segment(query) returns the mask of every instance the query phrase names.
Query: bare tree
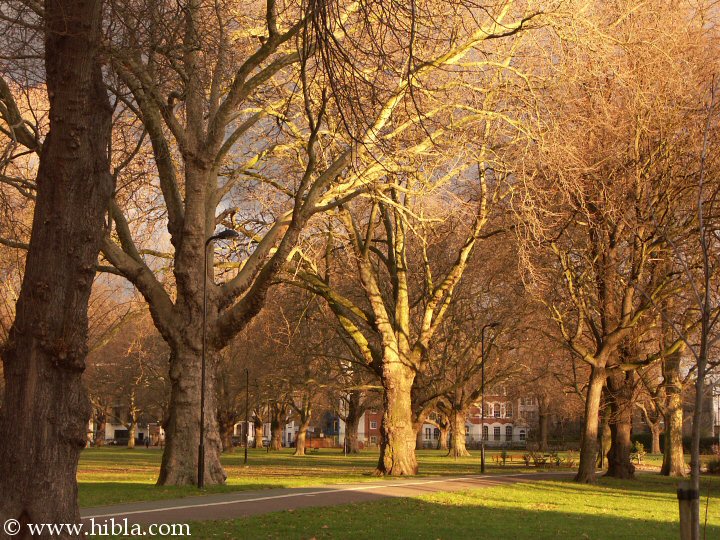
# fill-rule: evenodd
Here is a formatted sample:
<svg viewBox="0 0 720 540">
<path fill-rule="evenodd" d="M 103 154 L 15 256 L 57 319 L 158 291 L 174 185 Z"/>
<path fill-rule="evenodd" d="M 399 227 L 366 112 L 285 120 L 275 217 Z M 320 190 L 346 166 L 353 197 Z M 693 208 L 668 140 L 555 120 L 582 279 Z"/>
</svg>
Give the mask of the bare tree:
<svg viewBox="0 0 720 540">
<path fill-rule="evenodd" d="M 470 28 L 431 2 L 424 11 L 380 11 L 380 21 L 392 20 L 392 26 L 377 25 L 360 3 L 252 4 L 246 12 L 237 12 L 233 3 L 209 3 L 193 0 L 180 8 L 173 2 L 120 2 L 112 4 L 114 20 L 119 21 L 108 41 L 108 54 L 117 80 L 116 95 L 125 115 L 141 120 L 142 128 L 129 121 L 138 138 L 147 132 L 158 179 L 146 189 L 157 194 L 138 201 L 135 183 L 117 193 L 110 207 L 111 222 L 102 251 L 111 269 L 134 284 L 148 302 L 157 327 L 172 349 L 170 377 L 173 383 L 167 438 L 159 484 L 194 484 L 198 442 L 201 331 L 204 277 L 210 278 L 207 306 L 209 367 L 207 408 L 215 409 L 215 355 L 259 312 L 274 277 L 292 252 L 312 216 L 342 204 L 384 175 L 388 166 L 402 168 L 401 160 L 389 164 L 385 154 L 406 144 L 425 153 L 447 129 L 434 129 L 429 118 L 447 119 L 444 113 L 454 107 L 437 98 L 448 91 L 430 83 L 431 75 L 455 69 L 484 42 L 518 33 L 536 13 L 521 9 L 516 17 L 514 1 L 486 11 L 459 2 L 459 9 L 484 17 L 481 25 Z M 207 270 L 202 267 L 208 237 L 221 222 L 239 230 L 244 236 L 220 263 L 211 251 Z M 220 484 L 226 479 L 219 461 L 220 443 L 215 415 L 208 414 L 205 481 Z M 136 219 L 155 211 L 157 199 L 162 199 L 162 222 L 170 241 L 157 250 L 157 237 Z M 343 111 L 356 82 L 365 101 L 363 121 L 353 123 Z M 414 32 L 413 16 L 428 18 L 421 26 L 437 31 L 455 29 L 448 46 L 440 46 L 434 33 Z M 354 66 L 368 61 L 375 62 L 372 86 Z M 237 270 L 223 285 L 215 285 L 212 278 L 220 268 Z M 472 64 L 487 66 L 496 62 L 472 59 Z M 367 40 L 380 31 L 388 40 Z M 480 116 L 469 103 L 469 117 Z M 454 118 L 458 127 L 469 120 Z"/>
<path fill-rule="evenodd" d="M 17 519 L 23 527 L 19 537 L 30 538 L 27 523 L 70 523 L 78 521 L 76 472 L 80 450 L 85 446 L 90 404 L 81 380 L 87 352 L 87 308 L 103 232 L 106 209 L 114 187 L 108 157 L 111 111 L 103 81 L 99 52 L 102 5 L 96 1 L 50 2 L 35 6 L 37 25 L 44 31 L 46 84 L 50 108 L 50 129 L 42 145 L 19 114 L 11 95 L 2 91 L 2 131 L 40 159 L 36 181 L 35 210 L 25 271 L 14 322 L 2 357 L 6 387 L 0 423 L 0 490 L 4 494 L 0 503 L 1 519 Z"/>
<path fill-rule="evenodd" d="M 695 373 L 693 416 L 690 457 L 691 532 L 693 540 L 700 540 L 700 445 L 702 412 L 708 372 L 719 364 L 711 359 L 720 337 L 718 321 L 720 317 L 720 258 L 720 223 L 718 211 L 718 200 L 720 192 L 715 146 L 717 139 L 717 85 L 714 75 L 710 83 L 709 95 L 703 108 L 705 118 L 699 138 L 702 142 L 698 157 L 699 164 L 693 173 L 695 202 L 688 209 L 692 214 L 694 227 L 691 234 L 679 237 L 668 230 L 672 252 L 680 268 L 688 299 L 692 303 L 696 324 L 689 328 L 677 322 L 671 313 L 664 312 L 663 317 L 692 355 L 693 362 L 692 369 Z"/>
<path fill-rule="evenodd" d="M 587 389 L 585 423 L 577 481 L 592 482 L 595 478 L 599 410 L 603 388 L 610 377 L 610 391 L 622 389 L 629 364 L 638 365 L 630 341 L 644 333 L 637 327 L 651 324 L 657 315 L 656 305 L 672 293 L 678 279 L 672 269 L 658 261 L 667 255 L 666 228 L 685 228 L 687 224 L 675 210 L 687 191 L 686 156 L 696 144 L 689 135 L 687 110 L 693 110 L 697 95 L 686 92 L 686 85 L 672 85 L 676 77 L 697 82 L 707 67 L 705 50 L 699 35 L 703 19 L 688 5 L 686 11 L 667 13 L 662 4 L 647 6 L 641 16 L 625 17 L 625 13 L 635 12 L 635 3 L 622 3 L 587 11 L 574 27 L 574 47 L 562 51 L 564 68 L 554 88 L 546 88 L 548 115 L 537 149 L 536 165 L 526 174 L 525 195 L 520 206 L 527 249 L 523 267 L 557 324 L 565 346 L 591 370 Z M 628 456 L 629 434 L 626 420 L 613 433 L 619 462 L 608 471 L 613 475 L 631 476 Z M 684 31 L 672 36 L 653 30 L 658 25 L 680 26 Z M 677 60 L 681 58 L 689 68 L 671 77 Z M 612 26 L 612 39 L 601 29 Z M 648 39 L 615 39 L 632 35 Z M 618 76 L 606 76 L 609 65 Z M 682 22 L 672 22 L 684 12 Z M 677 107 L 686 102 L 687 109 Z"/>
</svg>

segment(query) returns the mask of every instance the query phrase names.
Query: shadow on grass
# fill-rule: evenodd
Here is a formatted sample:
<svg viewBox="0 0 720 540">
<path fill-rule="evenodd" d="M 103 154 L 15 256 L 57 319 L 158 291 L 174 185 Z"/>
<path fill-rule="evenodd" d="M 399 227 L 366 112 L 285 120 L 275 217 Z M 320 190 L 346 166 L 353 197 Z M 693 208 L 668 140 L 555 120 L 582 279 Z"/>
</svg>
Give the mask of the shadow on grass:
<svg viewBox="0 0 720 540">
<path fill-rule="evenodd" d="M 600 489 L 612 494 L 620 495 L 643 496 L 647 498 L 654 498 L 668 496 L 675 497 L 678 484 L 683 478 L 663 476 L 657 473 L 638 473 L 635 480 L 624 480 L 598 475 L 598 480 L 594 487 L 569 481 L 560 483 L 545 482 L 541 481 L 533 484 L 536 489 L 551 490 L 562 484 L 564 491 L 572 491 L 578 493 L 591 489 Z M 709 490 L 711 497 L 720 497 L 720 476 L 702 475 L 701 480 L 701 498 L 706 497 Z"/>
<path fill-rule="evenodd" d="M 555 510 L 551 499 L 544 503 L 535 503 L 535 508 L 507 508 L 477 504 L 440 504 L 423 500 L 398 498 L 360 504 L 308 509 L 292 512 L 283 512 L 229 521 L 191 523 L 192 537 L 197 538 L 213 538 L 217 536 L 244 538 L 248 531 L 253 531 L 254 537 L 291 539 L 298 538 L 415 538 L 419 539 L 500 538 L 527 539 L 565 538 L 604 539 L 629 538 L 675 539 L 680 535 L 677 523 L 650 518 L 620 516 L 598 513 L 577 513 Z M 712 525 L 707 528 L 707 538 L 720 538 L 720 527 Z"/>
</svg>

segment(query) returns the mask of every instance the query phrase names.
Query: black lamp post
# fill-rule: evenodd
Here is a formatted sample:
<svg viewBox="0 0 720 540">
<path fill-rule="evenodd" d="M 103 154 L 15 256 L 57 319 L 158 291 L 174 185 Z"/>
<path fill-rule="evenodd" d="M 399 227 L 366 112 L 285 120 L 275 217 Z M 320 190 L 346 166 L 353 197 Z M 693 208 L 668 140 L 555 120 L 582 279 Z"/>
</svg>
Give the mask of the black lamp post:
<svg viewBox="0 0 720 540">
<path fill-rule="evenodd" d="M 245 426 L 244 449 L 244 464 L 247 464 L 248 460 L 248 448 L 249 426 L 249 371 L 246 367 L 245 371 L 246 375 L 246 394 L 245 417 Z"/>
<path fill-rule="evenodd" d="M 269 421 L 269 432 L 268 443 L 266 447 L 266 453 L 269 453 L 270 446 L 272 439 L 272 417 L 270 407 L 270 400 L 271 399 L 267 398 L 267 418 Z"/>
<path fill-rule="evenodd" d="M 205 242 L 204 248 L 203 310 L 202 337 L 201 372 L 200 413 L 200 439 L 198 453 L 198 488 L 204 489 L 204 474 L 205 454 L 204 450 L 205 428 L 204 424 L 205 418 L 205 391 L 206 369 L 206 334 L 207 302 L 208 248 L 211 243 L 216 240 L 225 240 L 238 237 L 239 235 L 235 230 L 226 229 L 210 237 Z"/>
<path fill-rule="evenodd" d="M 500 323 L 494 322 L 483 325 L 481 332 L 481 355 L 482 359 L 481 370 L 481 474 L 485 473 L 485 424 L 485 347 L 484 342 L 485 330 L 488 328 L 492 328 L 497 327 Z"/>
</svg>

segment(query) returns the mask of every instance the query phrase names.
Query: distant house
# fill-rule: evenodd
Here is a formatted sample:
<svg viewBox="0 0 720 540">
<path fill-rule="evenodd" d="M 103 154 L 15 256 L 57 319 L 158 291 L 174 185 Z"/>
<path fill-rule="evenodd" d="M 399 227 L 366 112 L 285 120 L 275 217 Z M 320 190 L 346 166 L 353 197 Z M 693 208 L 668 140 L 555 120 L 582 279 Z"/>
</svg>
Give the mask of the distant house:
<svg viewBox="0 0 720 540">
<path fill-rule="evenodd" d="M 89 444 L 94 444 L 100 438 L 99 430 L 103 429 L 102 436 L 106 444 L 111 444 L 115 443 L 126 444 L 129 438 L 129 429 L 128 412 L 126 407 L 119 405 L 110 408 L 106 416 L 106 420 L 104 428 L 96 423 L 94 418 L 88 422 L 88 440 Z M 151 445 L 163 445 L 165 436 L 164 431 L 158 422 L 151 422 L 143 415 L 141 415 L 135 427 L 135 435 L 136 443 L 143 444 L 149 437 Z"/>
<path fill-rule="evenodd" d="M 313 439 L 322 439 L 322 447 L 342 447 L 345 439 L 345 423 L 334 411 L 321 411 L 308 428 L 307 437 L 309 447 Z M 380 442 L 380 426 L 382 414 L 376 411 L 367 411 L 361 416 L 358 427 L 358 439 L 362 447 L 377 447 Z M 300 424 L 298 419 L 291 415 L 283 428 L 282 443 L 283 447 L 292 447 L 295 443 Z M 233 435 L 238 444 L 244 444 L 245 428 L 245 422 L 238 422 L 234 427 Z M 248 441 L 249 446 L 253 446 L 255 435 L 253 424 L 249 422 Z M 263 440 L 269 440 L 271 435 L 269 422 L 263 425 Z"/>
<path fill-rule="evenodd" d="M 466 418 L 466 445 L 470 448 L 478 447 L 483 439 L 488 447 L 513 446 L 524 446 L 538 419 L 538 407 L 537 400 L 533 397 L 525 397 L 514 399 L 501 395 L 490 395 L 485 398 L 484 419 L 482 412 L 482 407 L 480 403 L 473 404 L 469 409 Z M 422 428 L 422 438 L 423 446 L 428 448 L 435 447 L 440 434 L 434 424 L 425 423 Z"/>
<path fill-rule="evenodd" d="M 483 434 L 488 447 L 513 446 L 524 446 L 531 432 L 538 423 L 538 403 L 534 397 L 511 398 L 501 395 L 489 395 L 486 399 L 484 422 L 481 413 L 481 405 L 477 403 L 471 406 L 466 417 L 466 443 L 469 448 L 475 448 L 479 446 Z M 323 439 L 323 446 L 342 447 L 345 437 L 345 423 L 333 411 L 323 411 L 318 414 L 308 430 L 308 441 L 315 439 Z M 377 448 L 381 440 L 381 430 L 382 412 L 370 410 L 365 412 L 361 417 L 358 426 L 358 440 L 363 448 Z M 299 428 L 299 421 L 291 416 L 284 427 L 282 443 L 285 447 L 294 446 Z M 422 443 L 427 449 L 436 447 L 440 432 L 433 423 L 425 423 L 422 428 Z M 244 422 L 240 422 L 235 425 L 234 436 L 240 443 L 244 443 Z M 264 439 L 270 440 L 270 423 L 265 423 L 263 431 Z M 250 447 L 254 442 L 254 430 L 250 422 L 248 440 Z"/>
</svg>

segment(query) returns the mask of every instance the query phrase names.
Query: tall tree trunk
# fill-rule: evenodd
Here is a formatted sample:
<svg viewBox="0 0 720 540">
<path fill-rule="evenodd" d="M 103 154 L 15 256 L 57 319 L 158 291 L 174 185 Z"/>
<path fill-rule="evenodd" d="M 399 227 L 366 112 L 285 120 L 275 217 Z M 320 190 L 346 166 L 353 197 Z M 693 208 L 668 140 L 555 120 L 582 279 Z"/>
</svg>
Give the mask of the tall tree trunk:
<svg viewBox="0 0 720 540">
<path fill-rule="evenodd" d="M 602 408 L 603 412 L 600 421 L 600 450 L 598 453 L 598 467 L 602 468 L 608 466 L 605 458 L 610 450 L 611 446 L 612 434 L 609 419 L 611 414 L 609 405 L 603 404 Z"/>
<path fill-rule="evenodd" d="M 644 405 L 640 405 L 644 420 L 651 433 L 651 448 L 650 452 L 653 454 L 657 454 L 661 452 L 660 439 L 661 431 L 661 414 L 659 406 L 655 402 L 655 397 L 651 403 L 655 403 L 650 410 Z"/>
<path fill-rule="evenodd" d="M 466 436 L 465 415 L 463 411 L 454 409 L 452 412 L 452 447 L 448 454 L 456 458 L 459 457 L 471 456 L 466 447 Z"/>
<path fill-rule="evenodd" d="M 307 430 L 310 424 L 311 416 L 309 410 L 307 414 L 301 417 L 301 421 L 297 435 L 294 456 L 305 456 L 306 442 Z"/>
<path fill-rule="evenodd" d="M 254 428 L 254 441 L 253 448 L 262 448 L 262 444 L 264 435 L 264 425 L 261 418 L 255 417 L 253 422 Z"/>
<path fill-rule="evenodd" d="M 135 421 L 131 421 L 128 431 L 128 449 L 134 449 L 135 447 L 136 429 L 136 425 Z"/>
<path fill-rule="evenodd" d="M 438 449 L 443 450 L 448 450 L 449 446 L 448 440 L 449 438 L 449 428 L 446 426 L 444 427 L 440 426 L 439 429 L 440 433 L 438 441 Z"/>
<path fill-rule="evenodd" d="M 360 453 L 360 446 L 358 436 L 358 432 L 360 420 L 364 411 L 360 403 L 361 397 L 361 393 L 356 391 L 350 392 L 348 412 L 345 423 L 346 434 L 348 447 L 347 451 L 352 454 L 356 454 Z"/>
<path fill-rule="evenodd" d="M 231 412 L 218 412 L 218 424 L 220 432 L 223 453 L 232 453 L 234 450 L 233 443 L 234 427 L 235 429 L 236 418 Z"/>
<path fill-rule="evenodd" d="M 111 111 L 97 58 L 101 24 L 101 2 L 94 0 L 69 1 L 45 0 L 45 60 L 50 129 L 42 148 L 37 178 L 37 192 L 30 244 L 14 322 L 3 355 L 5 389 L 0 428 L 0 520 L 17 519 L 23 528 L 15 538 L 29 538 L 27 523 L 70 523 L 79 521 L 76 476 L 79 453 L 86 444 L 87 426 L 92 409 L 81 380 L 87 353 L 87 308 L 104 227 L 104 217 L 113 188 L 107 153 L 110 137 Z M 70 538 L 70 534 L 62 533 L 53 538 Z"/>
<path fill-rule="evenodd" d="M 416 431 L 416 442 L 415 446 L 416 450 L 422 450 L 424 447 L 423 432 L 423 428 L 421 423 L 420 426 Z"/>
<path fill-rule="evenodd" d="M 549 414 L 545 410 L 541 409 L 539 413 L 538 436 L 538 448 L 540 452 L 546 452 L 548 448 L 548 440 L 549 418 Z"/>
<path fill-rule="evenodd" d="M 668 395 L 667 410 L 665 414 L 665 440 L 663 458 L 663 463 L 661 469 L 661 475 L 682 477 L 686 475 L 686 466 L 684 456 L 682 440 L 683 414 L 681 393 L 672 393 L 668 388 Z"/>
<path fill-rule="evenodd" d="M 635 467 L 631 462 L 630 456 L 632 448 L 631 434 L 634 386 L 634 371 L 624 372 L 618 369 L 612 369 L 608 375 L 606 391 L 611 414 L 609 420 L 611 436 L 611 443 L 610 450 L 607 455 L 608 461 L 608 468 L 606 476 L 625 479 L 634 478 Z"/>
<path fill-rule="evenodd" d="M 105 410 L 97 411 L 96 417 L 95 434 L 95 438 L 94 443 L 96 447 L 101 447 L 105 445 L 105 434 L 106 428 L 107 414 Z"/>
<path fill-rule="evenodd" d="M 682 443 L 683 412 L 682 407 L 682 385 L 679 372 L 680 366 L 680 357 L 679 353 L 665 359 L 663 365 L 663 384 L 665 385 L 666 401 L 663 413 L 665 421 L 665 436 L 663 454 L 663 463 L 661 469 L 661 475 L 682 477 L 686 475 L 686 468 Z"/>
<path fill-rule="evenodd" d="M 415 433 L 413 427 L 411 400 L 411 391 L 415 376 L 415 372 L 400 361 L 384 361 L 381 378 L 384 390 L 383 401 L 384 408 L 381 426 L 381 437 L 380 456 L 377 469 L 378 474 L 395 476 L 408 475 L 416 475 L 418 468 L 415 452 Z"/>
<path fill-rule="evenodd" d="M 200 400 L 201 366 L 199 351 L 186 349 L 171 351 L 170 369 L 171 389 L 169 419 L 166 431 L 166 443 L 163 455 L 158 485 L 196 485 L 197 481 L 200 414 Z M 215 364 L 212 360 L 212 355 L 208 354 L 206 371 L 205 420 L 205 467 L 204 477 L 206 486 L 225 483 L 226 475 L 220 463 L 221 445 L 216 413 L 215 372 Z"/>
<path fill-rule="evenodd" d="M 700 438 L 702 427 L 703 403 L 705 389 L 705 381 L 707 361 L 707 345 L 708 337 L 707 322 L 704 320 L 705 331 L 701 331 L 701 340 L 700 349 L 697 360 L 697 373 L 695 384 L 694 408 L 692 418 L 691 446 L 690 451 L 690 480 L 692 489 L 696 495 L 691 501 L 692 535 L 692 540 L 700 540 L 700 475 L 701 471 L 700 452 Z M 703 319 L 709 318 L 709 314 L 704 310 Z"/>
<path fill-rule="evenodd" d="M 575 477 L 575 482 L 586 483 L 593 483 L 597 480 L 595 474 L 597 455 L 597 442 L 599 418 L 599 411 L 603 387 L 606 375 L 604 368 L 592 366 L 585 404 L 585 412 L 578 471 Z"/>
<path fill-rule="evenodd" d="M 276 404 L 272 406 L 271 429 L 271 435 L 270 450 L 282 450 L 282 436 L 285 425 L 285 411 L 284 407 L 280 407 Z"/>
<path fill-rule="evenodd" d="M 651 445 L 651 454 L 659 454 L 661 451 L 660 441 L 661 431 L 659 423 L 654 425 L 650 426 L 652 438 Z"/>
</svg>

